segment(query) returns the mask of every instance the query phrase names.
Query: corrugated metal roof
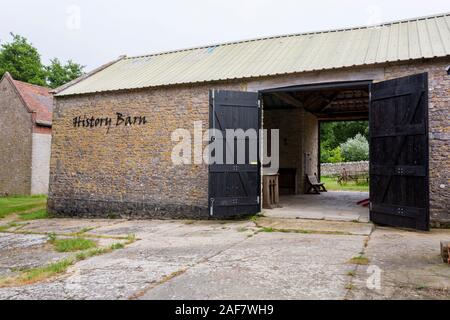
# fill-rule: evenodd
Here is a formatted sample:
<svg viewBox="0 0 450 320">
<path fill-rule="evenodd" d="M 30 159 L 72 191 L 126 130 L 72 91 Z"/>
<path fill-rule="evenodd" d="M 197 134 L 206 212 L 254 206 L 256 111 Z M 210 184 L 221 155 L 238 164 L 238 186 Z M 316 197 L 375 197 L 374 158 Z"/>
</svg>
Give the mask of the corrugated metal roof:
<svg viewBox="0 0 450 320">
<path fill-rule="evenodd" d="M 450 56 L 450 13 L 435 16 L 400 21 L 374 26 L 281 36 L 223 44 L 143 56 L 124 58 L 79 81 L 58 93 L 58 96 L 172 85 L 267 76 L 338 68 L 415 59 Z"/>
</svg>

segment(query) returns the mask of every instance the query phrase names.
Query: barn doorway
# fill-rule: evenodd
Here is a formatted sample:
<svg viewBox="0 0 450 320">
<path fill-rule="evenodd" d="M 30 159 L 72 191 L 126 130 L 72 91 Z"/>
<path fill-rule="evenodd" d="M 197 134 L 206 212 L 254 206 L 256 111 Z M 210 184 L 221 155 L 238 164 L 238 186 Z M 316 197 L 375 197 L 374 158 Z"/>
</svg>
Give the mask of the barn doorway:
<svg viewBox="0 0 450 320">
<path fill-rule="evenodd" d="M 428 75 L 424 73 L 376 83 L 369 81 L 345 82 L 297 86 L 266 90 L 261 92 L 211 91 L 210 108 L 210 128 L 224 132 L 230 129 L 281 129 L 279 140 L 280 151 L 279 182 L 280 191 L 303 208 L 292 207 L 295 215 L 307 212 L 301 197 L 307 189 L 306 177 L 315 173 L 320 177 L 319 125 L 320 121 L 357 120 L 369 119 L 370 197 L 370 221 L 383 225 L 429 230 L 428 105 Z M 261 210 L 261 179 L 264 175 L 261 159 L 246 158 L 245 163 L 214 163 L 209 165 L 209 209 L 211 217 L 226 218 L 253 214 Z M 335 199 L 323 199 L 310 206 L 327 204 L 335 211 L 338 204 Z M 236 143 L 227 140 L 223 145 L 223 157 L 232 152 Z M 255 135 L 256 145 L 260 147 L 260 137 Z M 280 205 L 289 203 L 284 199 Z"/>
<path fill-rule="evenodd" d="M 270 210 L 265 210 L 266 215 L 281 218 L 298 218 L 369 222 L 369 192 L 368 187 L 361 190 L 350 190 L 353 188 L 337 188 L 338 174 L 324 177 L 321 173 L 321 160 L 324 156 L 323 142 L 325 142 L 324 129 L 332 124 L 336 124 L 341 127 L 347 123 L 354 123 L 368 126 L 369 112 L 369 95 L 371 81 L 337 83 L 286 88 L 272 90 L 263 94 L 263 125 L 265 129 L 279 129 L 280 140 L 279 149 L 280 159 L 279 180 L 280 200 L 276 207 Z M 312 179 L 325 183 L 325 188 L 329 191 L 316 194 L 309 184 Z M 351 179 L 356 178 L 356 173 L 348 172 Z M 368 168 L 365 174 L 368 183 Z M 350 184 L 350 181 L 343 181 L 342 184 Z M 367 206 L 357 204 L 364 201 Z M 365 133 L 364 128 L 361 133 Z"/>
<path fill-rule="evenodd" d="M 264 108 L 263 127 L 267 129 L 280 128 L 280 168 L 279 172 L 280 208 L 272 209 L 269 215 L 288 218 L 303 218 L 360 221 L 370 221 L 383 225 L 429 230 L 428 123 L 428 75 L 425 73 L 376 83 L 369 81 L 334 83 L 281 88 L 264 91 L 262 95 Z M 369 121 L 369 194 L 333 194 L 328 192 L 320 195 L 305 194 L 308 190 L 308 176 L 316 177 L 319 182 L 321 177 L 320 124 L 332 121 Z M 369 206 L 362 208 L 361 203 Z"/>
</svg>

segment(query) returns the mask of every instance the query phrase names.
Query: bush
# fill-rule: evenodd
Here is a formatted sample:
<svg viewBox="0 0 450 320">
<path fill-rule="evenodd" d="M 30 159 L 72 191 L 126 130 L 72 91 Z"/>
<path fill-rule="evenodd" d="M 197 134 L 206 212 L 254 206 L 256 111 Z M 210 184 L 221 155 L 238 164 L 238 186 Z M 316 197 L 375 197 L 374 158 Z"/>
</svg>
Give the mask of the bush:
<svg viewBox="0 0 450 320">
<path fill-rule="evenodd" d="M 341 151 L 342 156 L 346 162 L 353 161 L 365 161 L 369 160 L 369 144 L 366 138 L 360 134 L 358 134 L 353 138 L 349 139 L 344 143 L 340 145 Z"/>
<path fill-rule="evenodd" d="M 324 148 L 321 149 L 321 163 L 336 163 L 343 162 L 344 160 L 342 156 L 341 149 L 339 146 L 331 150 Z"/>
</svg>

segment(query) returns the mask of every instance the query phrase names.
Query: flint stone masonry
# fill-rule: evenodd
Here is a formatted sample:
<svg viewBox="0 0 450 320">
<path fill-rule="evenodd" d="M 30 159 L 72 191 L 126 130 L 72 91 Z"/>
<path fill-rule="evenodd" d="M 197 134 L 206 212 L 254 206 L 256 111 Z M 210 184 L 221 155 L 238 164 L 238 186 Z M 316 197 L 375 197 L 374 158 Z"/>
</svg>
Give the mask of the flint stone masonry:
<svg viewBox="0 0 450 320">
<path fill-rule="evenodd" d="M 209 123 L 209 90 L 216 89 L 250 91 L 293 85 L 372 79 L 376 82 L 424 72 L 429 72 L 430 190 L 431 214 L 432 223 L 436 226 L 450 225 L 450 206 L 448 192 L 450 177 L 450 145 L 449 141 L 450 113 L 450 77 L 445 70 L 450 64 L 450 57 L 418 61 L 324 71 L 209 84 L 185 85 L 74 96 L 56 97 L 53 127 L 53 139 L 51 163 L 50 192 L 48 207 L 51 213 L 61 216 L 79 216 L 100 217 L 115 216 L 139 218 L 157 217 L 162 218 L 208 218 L 208 169 L 206 165 L 190 165 L 176 166 L 172 164 L 171 153 L 175 143 L 171 141 L 171 133 L 178 128 L 188 129 L 193 134 L 193 121 L 203 121 L 205 130 Z M 314 145 L 308 146 L 317 134 L 316 119 L 298 115 L 300 128 L 296 131 L 287 128 L 289 146 L 296 150 L 297 161 L 288 156 L 281 165 L 287 165 L 302 169 L 297 174 L 303 176 L 309 164 L 311 170 L 317 167 L 317 150 Z M 118 112 L 130 117 L 145 116 L 148 123 L 144 125 L 104 128 L 79 128 L 73 126 L 73 119 L 80 116 L 104 118 L 115 118 Z M 269 116 L 264 114 L 264 128 L 271 127 Z M 306 161 L 307 153 L 311 158 Z M 303 188 L 299 180 L 299 189 Z"/>
<path fill-rule="evenodd" d="M 322 163 L 321 166 L 321 176 L 330 176 L 337 175 L 341 174 L 344 168 L 345 168 L 347 172 L 369 172 L 369 162 L 367 161 L 361 161 L 359 162 L 354 162 L 332 163 Z"/>
</svg>

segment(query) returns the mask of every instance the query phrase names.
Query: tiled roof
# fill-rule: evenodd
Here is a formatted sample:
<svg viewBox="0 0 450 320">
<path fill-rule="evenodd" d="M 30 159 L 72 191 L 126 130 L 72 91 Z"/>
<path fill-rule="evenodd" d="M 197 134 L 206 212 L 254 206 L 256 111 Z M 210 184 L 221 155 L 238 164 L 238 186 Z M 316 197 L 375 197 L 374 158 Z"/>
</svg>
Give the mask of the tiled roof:
<svg viewBox="0 0 450 320">
<path fill-rule="evenodd" d="M 52 120 L 53 104 L 53 95 L 50 93 L 51 89 L 44 87 L 31 84 L 16 80 L 14 80 L 8 72 L 3 76 L 6 77 L 10 80 L 17 90 L 26 106 L 30 112 L 36 113 L 35 120 L 38 124 L 41 123 L 51 124 Z"/>
</svg>

